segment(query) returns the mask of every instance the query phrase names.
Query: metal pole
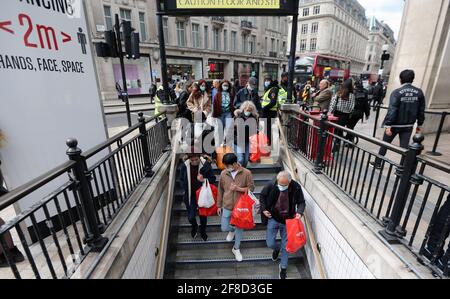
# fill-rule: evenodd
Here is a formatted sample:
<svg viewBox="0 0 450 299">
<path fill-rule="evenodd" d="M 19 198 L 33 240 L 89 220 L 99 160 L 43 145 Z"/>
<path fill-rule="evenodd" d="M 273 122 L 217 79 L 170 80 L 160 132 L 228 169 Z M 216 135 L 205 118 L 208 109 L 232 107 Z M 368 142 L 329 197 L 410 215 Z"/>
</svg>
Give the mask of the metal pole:
<svg viewBox="0 0 450 299">
<path fill-rule="evenodd" d="M 447 114 L 447 112 L 443 112 L 441 116 L 441 119 L 439 127 L 435 141 L 433 148 L 434 149 L 430 152 L 428 152 L 426 153 L 432 156 L 442 156 L 442 154 L 436 151 L 439 143 L 443 128 Z"/>
<path fill-rule="evenodd" d="M 160 51 L 161 67 L 161 71 L 162 81 L 164 92 L 164 99 L 161 99 L 162 103 L 167 104 L 172 104 L 172 100 L 170 97 L 169 86 L 168 81 L 167 62 L 164 33 L 163 22 L 163 16 L 162 14 L 158 14 L 158 25 L 159 45 Z"/>
<path fill-rule="evenodd" d="M 291 104 L 295 102 L 293 98 L 294 92 L 294 77 L 295 73 L 296 51 L 297 39 L 298 29 L 298 8 L 293 16 L 292 26 L 291 43 L 289 62 L 289 75 L 288 92 L 287 103 Z"/>
<path fill-rule="evenodd" d="M 96 212 L 93 199 L 89 187 L 91 176 L 87 169 L 86 161 L 84 156 L 82 156 L 82 151 L 78 147 L 78 141 L 75 139 L 69 139 L 66 143 L 69 148 L 66 152 L 70 160 L 77 162 L 73 168 L 73 173 L 77 182 L 77 186 L 76 188 L 81 202 L 83 215 L 79 215 L 85 218 L 87 226 L 87 231 L 86 242 L 91 248 L 93 252 L 100 252 L 108 242 L 108 238 L 103 237 L 100 232 L 100 223 L 97 221 Z"/>
<path fill-rule="evenodd" d="M 380 112 L 381 107 L 379 106 L 381 105 L 377 105 L 376 108 L 376 115 L 375 122 L 374 126 L 373 137 L 376 138 L 376 133 L 378 128 L 378 124 Z"/>
<path fill-rule="evenodd" d="M 140 137 L 139 137 L 141 141 L 143 152 L 144 168 L 145 176 L 147 177 L 151 177 L 155 174 L 152 170 L 152 165 L 150 160 L 150 156 L 148 140 L 147 141 L 148 132 L 146 128 L 146 124 L 144 115 L 141 111 L 137 114 L 139 115 L 139 119 L 138 120 L 140 124 L 139 129 L 140 133 Z"/>
<path fill-rule="evenodd" d="M 422 143 L 424 139 L 423 135 L 418 134 L 413 137 L 414 143 L 410 145 L 402 166 L 400 183 L 397 191 L 394 205 L 390 217 L 385 220 L 388 224 L 384 231 L 381 232 L 382 236 L 390 243 L 398 243 L 398 239 L 403 237 L 407 234 L 400 225 L 401 219 L 407 203 L 411 186 L 411 178 L 416 172 L 418 162 L 417 158 L 421 153 L 424 147 Z"/>
<path fill-rule="evenodd" d="M 319 175 L 322 171 L 324 163 L 323 161 L 324 159 L 325 148 L 327 141 L 328 133 L 327 135 L 328 128 L 326 124 L 326 122 L 328 119 L 328 112 L 326 109 L 323 113 L 321 117 L 320 124 L 320 129 L 318 132 L 318 143 L 316 159 L 315 163 L 314 172 Z"/>
<path fill-rule="evenodd" d="M 118 51 L 121 68 L 122 80 L 123 88 L 124 94 L 123 92 L 122 98 L 125 103 L 127 116 L 128 126 L 130 127 L 132 126 L 131 115 L 130 107 L 129 102 L 127 85 L 125 69 L 123 53 L 121 36 L 120 31 L 120 23 L 119 16 L 117 13 L 115 16 L 115 25 L 116 37 L 118 44 Z"/>
</svg>

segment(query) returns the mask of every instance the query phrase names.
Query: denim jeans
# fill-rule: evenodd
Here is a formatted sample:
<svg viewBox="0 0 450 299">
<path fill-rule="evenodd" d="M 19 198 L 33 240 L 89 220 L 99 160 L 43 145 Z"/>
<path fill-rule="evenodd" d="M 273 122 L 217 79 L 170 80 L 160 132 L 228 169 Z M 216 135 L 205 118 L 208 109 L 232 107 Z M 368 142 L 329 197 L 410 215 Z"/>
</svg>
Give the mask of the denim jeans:
<svg viewBox="0 0 450 299">
<path fill-rule="evenodd" d="M 235 151 L 238 158 L 238 163 L 241 164 L 242 167 L 246 168 L 249 162 L 250 158 L 250 145 L 248 142 L 245 146 L 245 149 L 242 148 L 242 147 L 235 145 Z"/>
<path fill-rule="evenodd" d="M 233 126 L 233 117 L 231 112 L 222 113 L 222 114 L 220 118 L 224 131 L 224 138 L 228 137 L 228 133 L 229 134 L 233 133 L 229 130 L 231 130 Z"/>
<path fill-rule="evenodd" d="M 224 208 L 223 210 L 222 208 L 221 228 L 222 232 L 234 232 L 235 234 L 235 238 L 234 249 L 240 249 L 241 242 L 243 234 L 243 230 L 241 229 L 236 228 L 230 225 L 232 211 L 228 210 Z"/>
<path fill-rule="evenodd" d="M 267 234 L 266 241 L 268 247 L 274 250 L 281 250 L 281 262 L 280 264 L 282 269 L 287 269 L 289 256 L 286 250 L 287 240 L 287 234 L 286 225 L 279 223 L 273 219 L 269 219 L 267 229 Z M 281 239 L 281 248 L 276 239 L 278 234 L 280 231 Z"/>
</svg>

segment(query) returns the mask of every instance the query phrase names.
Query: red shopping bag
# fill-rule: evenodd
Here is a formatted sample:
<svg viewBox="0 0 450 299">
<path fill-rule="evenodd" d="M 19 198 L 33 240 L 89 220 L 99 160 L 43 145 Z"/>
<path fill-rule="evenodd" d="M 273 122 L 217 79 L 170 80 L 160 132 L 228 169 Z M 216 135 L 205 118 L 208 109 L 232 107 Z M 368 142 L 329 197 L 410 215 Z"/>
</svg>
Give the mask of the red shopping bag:
<svg viewBox="0 0 450 299">
<path fill-rule="evenodd" d="M 254 202 L 252 198 L 247 194 L 242 195 L 233 209 L 230 224 L 235 227 L 240 229 L 249 230 L 253 229 L 256 226 L 254 222 L 253 215 L 253 206 Z"/>
<path fill-rule="evenodd" d="M 263 133 L 259 133 L 259 134 L 251 136 L 250 139 L 250 160 L 252 163 L 256 163 L 260 161 L 262 156 L 263 157 L 270 157 L 270 153 L 271 153 L 269 145 L 269 141 L 268 137 L 264 134 Z"/>
<path fill-rule="evenodd" d="M 286 220 L 287 237 L 288 241 L 286 247 L 287 252 L 292 254 L 297 252 L 305 246 L 307 242 L 306 230 L 299 216 L 295 217 L 297 218 Z"/>
<path fill-rule="evenodd" d="M 199 213 L 199 216 L 209 217 L 212 216 L 217 216 L 218 212 L 217 204 L 217 200 L 218 190 L 216 186 L 212 184 L 209 185 L 213 194 L 214 201 L 215 201 L 214 205 L 210 208 L 200 208 L 198 209 Z M 203 187 L 196 191 L 196 198 L 198 204 L 198 202 L 200 193 Z"/>
</svg>

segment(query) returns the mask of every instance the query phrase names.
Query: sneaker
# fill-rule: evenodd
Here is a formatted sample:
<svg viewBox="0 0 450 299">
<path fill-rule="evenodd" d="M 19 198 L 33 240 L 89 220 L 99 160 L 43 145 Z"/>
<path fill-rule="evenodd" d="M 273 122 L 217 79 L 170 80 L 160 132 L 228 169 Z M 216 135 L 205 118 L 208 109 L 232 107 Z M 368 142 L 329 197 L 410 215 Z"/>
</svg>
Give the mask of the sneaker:
<svg viewBox="0 0 450 299">
<path fill-rule="evenodd" d="M 287 269 L 283 269 L 282 270 L 281 265 L 279 265 L 279 279 L 283 280 L 287 279 Z"/>
<path fill-rule="evenodd" d="M 229 232 L 226 238 L 227 243 L 228 242 L 232 242 L 234 240 L 235 236 L 235 232 Z"/>
<path fill-rule="evenodd" d="M 197 238 L 198 232 L 198 228 L 196 227 L 192 227 L 191 234 L 191 235 L 193 239 Z"/>
<path fill-rule="evenodd" d="M 381 170 L 382 168 L 381 164 L 374 162 L 370 162 L 369 164 L 376 169 Z"/>
<path fill-rule="evenodd" d="M 237 262 L 241 262 L 243 261 L 243 257 L 239 249 L 235 249 L 233 246 L 232 253 L 233 253 L 235 257 Z"/>
<path fill-rule="evenodd" d="M 272 254 L 272 261 L 274 261 L 274 262 L 278 260 L 279 258 L 280 250 L 274 250 Z"/>
</svg>

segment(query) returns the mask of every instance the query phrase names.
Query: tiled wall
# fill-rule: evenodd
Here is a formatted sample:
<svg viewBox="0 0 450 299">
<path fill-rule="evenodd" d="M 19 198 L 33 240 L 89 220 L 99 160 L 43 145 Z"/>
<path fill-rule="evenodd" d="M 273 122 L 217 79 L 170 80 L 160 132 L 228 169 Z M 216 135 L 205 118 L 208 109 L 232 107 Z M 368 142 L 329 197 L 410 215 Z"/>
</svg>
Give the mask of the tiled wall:
<svg viewBox="0 0 450 299">
<path fill-rule="evenodd" d="M 305 189 L 304 191 L 307 204 L 307 211 L 310 223 L 317 242 L 321 247 L 321 255 L 328 279 L 374 279 L 374 276 L 329 219 L 311 197 Z M 311 269 L 312 278 L 320 278 L 315 262 L 313 252 L 309 243 L 306 249 L 308 259 Z"/>
<path fill-rule="evenodd" d="M 163 216 L 163 207 L 165 206 L 166 200 L 160 200 L 147 226 L 137 247 L 122 277 L 124 279 L 155 279 L 156 262 L 155 253 L 157 247 L 160 247 L 160 240 Z M 166 198 L 166 193 L 164 193 L 162 198 Z"/>
</svg>

